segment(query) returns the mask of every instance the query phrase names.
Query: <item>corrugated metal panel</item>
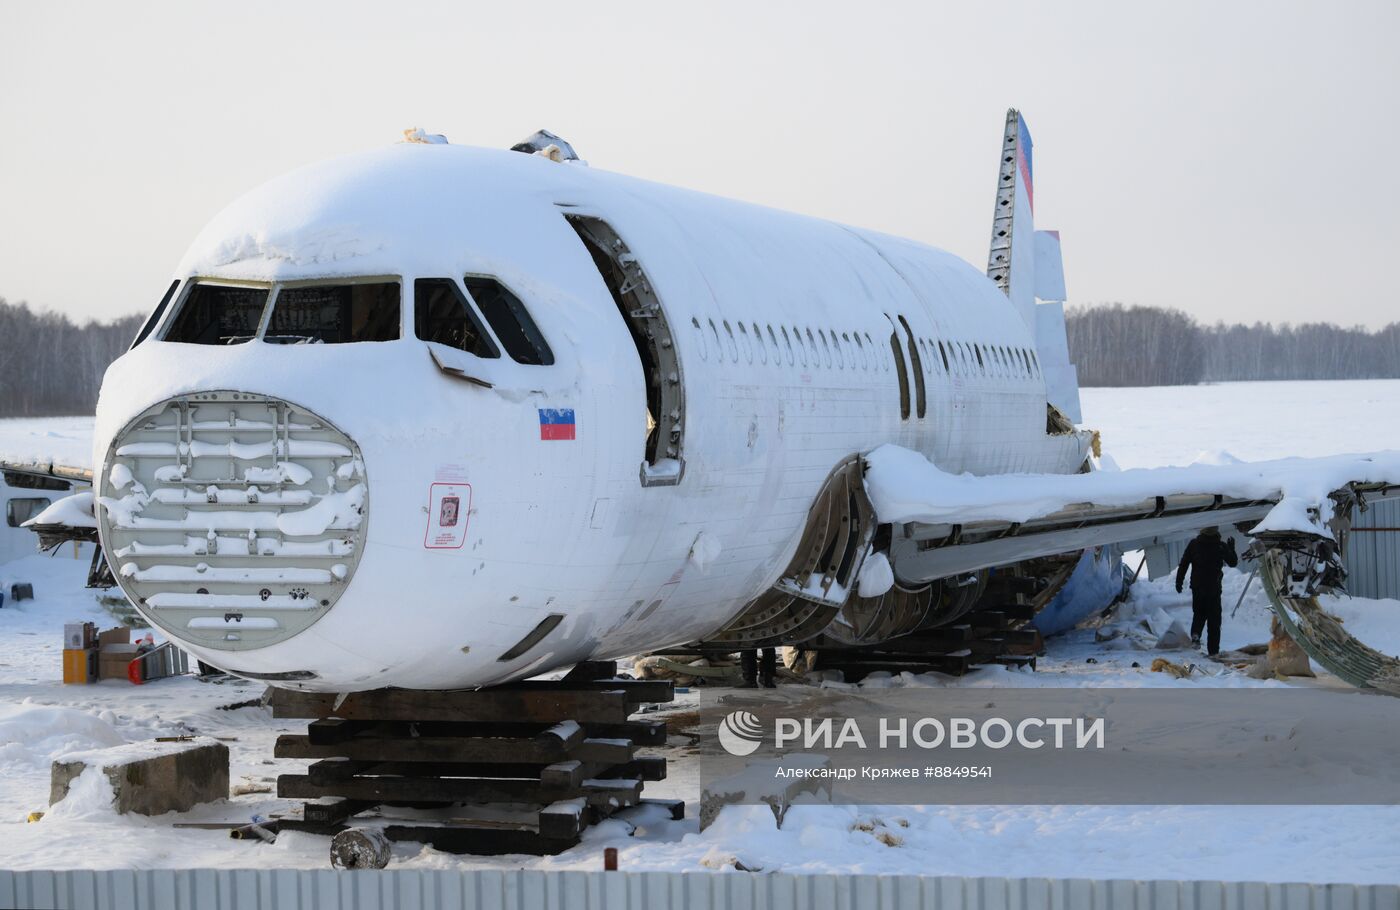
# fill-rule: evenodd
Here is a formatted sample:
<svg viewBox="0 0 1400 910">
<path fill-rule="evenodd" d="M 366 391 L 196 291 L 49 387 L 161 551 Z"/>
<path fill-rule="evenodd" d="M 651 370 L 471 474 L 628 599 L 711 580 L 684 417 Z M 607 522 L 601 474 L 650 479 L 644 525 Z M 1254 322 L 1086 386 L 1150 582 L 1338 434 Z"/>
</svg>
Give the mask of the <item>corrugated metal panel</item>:
<svg viewBox="0 0 1400 910">
<path fill-rule="evenodd" d="M 940 908 L 1048 910 L 1119 908 L 1126 910 L 1189 910 L 1228 907 L 1263 910 L 1400 910 L 1400 885 L 1226 883 L 1217 881 L 1155 881 L 724 873 L 394 870 L 382 872 L 339 872 L 328 870 L 113 870 L 0 872 L 0 908 L 83 910 L 414 910 L 705 910 L 712 908 L 765 908 L 771 910 L 929 910 Z"/>
<path fill-rule="evenodd" d="M 1373 503 L 1367 512 L 1353 514 L 1353 532 L 1348 541 L 1345 559 L 1348 570 L 1348 590 L 1355 597 L 1400 599 L 1400 499 Z"/>
</svg>

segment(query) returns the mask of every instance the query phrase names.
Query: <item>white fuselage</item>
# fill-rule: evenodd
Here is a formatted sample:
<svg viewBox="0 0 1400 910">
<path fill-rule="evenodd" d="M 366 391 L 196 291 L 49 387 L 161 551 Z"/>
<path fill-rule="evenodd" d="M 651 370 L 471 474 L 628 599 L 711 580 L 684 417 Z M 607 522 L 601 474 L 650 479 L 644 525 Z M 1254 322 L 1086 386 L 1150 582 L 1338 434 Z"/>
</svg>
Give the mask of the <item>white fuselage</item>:
<svg viewBox="0 0 1400 910">
<path fill-rule="evenodd" d="M 315 675 L 288 685 L 334 692 L 381 687 L 444 688 L 485 685 L 586 659 L 615 657 L 694 641 L 714 633 L 776 579 L 791 557 L 816 492 L 840 459 L 891 442 L 922 452 L 944 470 L 979 474 L 1077 471 L 1084 458 L 1082 438 L 1046 435 L 1046 393 L 1031 333 L 1002 292 L 965 261 L 917 243 L 522 154 L 452 146 L 405 144 L 304 169 L 262 187 L 221 213 L 197 240 L 175 277 L 282 281 L 343 276 L 394 276 L 405 289 L 402 335 L 397 341 L 330 345 L 195 345 L 163 341 L 161 327 L 108 370 L 98 408 L 94 464 L 113 469 L 112 442 L 138 413 L 170 397 L 215 389 L 278 397 L 327 419 L 359 446 L 369 495 L 363 551 L 336 604 L 304 631 L 263 648 L 232 651 L 186 642 L 203 660 L 256 677 L 300 670 Z M 602 218 L 644 266 L 674 335 L 685 395 L 684 474 L 676 485 L 643 486 L 639 478 L 647 430 L 646 386 L 637 348 L 600 273 L 564 213 Z M 550 367 L 467 357 L 471 373 L 491 388 L 445 374 L 415 336 L 411 290 L 415 278 L 456 278 L 492 275 L 517 292 L 555 353 Z M 425 547 L 430 485 L 445 476 L 471 485 L 461 546 Z M 540 409 L 574 411 L 574 439 L 542 439 Z M 551 613 L 564 615 L 556 628 L 515 660 L 498 660 Z M 917 341 L 925 415 L 919 416 L 903 317 Z M 892 326 L 905 361 L 910 417 L 903 417 Z"/>
</svg>

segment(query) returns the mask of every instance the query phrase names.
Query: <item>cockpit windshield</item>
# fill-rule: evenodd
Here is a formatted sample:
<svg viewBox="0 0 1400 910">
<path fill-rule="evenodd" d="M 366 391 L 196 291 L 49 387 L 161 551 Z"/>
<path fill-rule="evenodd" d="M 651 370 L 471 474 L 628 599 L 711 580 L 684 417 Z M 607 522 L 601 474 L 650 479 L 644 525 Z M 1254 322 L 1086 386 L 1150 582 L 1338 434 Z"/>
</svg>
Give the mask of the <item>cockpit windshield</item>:
<svg viewBox="0 0 1400 910">
<path fill-rule="evenodd" d="M 199 281 L 189 288 L 181 307 L 163 340 L 206 345 L 229 345 L 247 342 L 256 337 L 270 292 L 270 286 L 233 285 Z"/>
<path fill-rule="evenodd" d="M 192 283 L 162 340 L 205 345 L 233 345 L 259 338 L 271 344 L 332 344 L 397 340 L 401 334 L 401 293 L 399 280 L 346 281 L 272 286 L 201 279 Z M 270 314 L 265 313 L 270 298 L 273 306 Z"/>
<path fill-rule="evenodd" d="M 278 292 L 264 340 L 270 343 L 322 343 L 327 344 L 392 341 L 400 338 L 400 283 L 386 282 L 282 287 Z"/>
</svg>

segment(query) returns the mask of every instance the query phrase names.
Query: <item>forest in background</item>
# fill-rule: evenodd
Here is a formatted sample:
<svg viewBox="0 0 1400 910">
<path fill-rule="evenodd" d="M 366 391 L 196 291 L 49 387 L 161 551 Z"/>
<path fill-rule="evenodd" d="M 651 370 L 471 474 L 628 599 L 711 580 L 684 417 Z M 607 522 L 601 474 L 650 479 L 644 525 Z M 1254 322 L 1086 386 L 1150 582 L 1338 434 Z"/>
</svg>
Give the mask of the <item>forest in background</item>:
<svg viewBox="0 0 1400 910">
<path fill-rule="evenodd" d="M 1207 382 L 1258 380 L 1310 380 L 1400 378 L 1400 321 L 1378 330 L 1321 323 L 1296 325 L 1263 323 L 1202 325 L 1178 309 L 1116 304 L 1070 307 L 1065 317 L 1070 357 L 1077 367 L 1080 386 L 1186 385 Z"/>
<path fill-rule="evenodd" d="M 1069 307 L 1066 316 L 1069 350 L 1082 386 L 1188 385 L 1203 382 L 1254 380 L 1400 378 L 1400 321 L 1373 332 L 1361 327 L 1346 328 L 1324 323 L 1276 326 L 1268 323 L 1205 326 L 1177 309 L 1116 304 Z M 65 315 L 36 311 L 24 303 L 9 303 L 0 297 L 0 417 L 92 415 L 101 381 L 107 366 L 130 346 L 143 318 L 138 313 L 108 322 L 75 323 Z"/>
<path fill-rule="evenodd" d="M 0 297 L 0 417 L 91 415 L 94 411 L 98 389 L 107 366 L 128 348 L 144 317 L 135 314 L 102 324 L 93 320 L 81 326 L 62 314 L 34 311 L 26 303 L 9 303 Z"/>
</svg>

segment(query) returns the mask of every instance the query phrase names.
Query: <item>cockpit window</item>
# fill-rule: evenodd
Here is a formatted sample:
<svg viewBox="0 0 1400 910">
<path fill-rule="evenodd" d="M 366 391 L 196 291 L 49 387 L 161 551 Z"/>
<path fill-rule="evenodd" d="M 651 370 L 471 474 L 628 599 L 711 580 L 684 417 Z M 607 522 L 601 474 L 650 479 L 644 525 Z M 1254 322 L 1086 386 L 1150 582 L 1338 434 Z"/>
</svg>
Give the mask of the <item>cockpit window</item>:
<svg viewBox="0 0 1400 910">
<path fill-rule="evenodd" d="M 425 278 L 415 280 L 415 333 L 421 340 L 443 344 L 485 358 L 498 358 L 499 353 L 454 279 L 446 278 Z"/>
<path fill-rule="evenodd" d="M 219 284 L 200 281 L 191 287 L 171 327 L 164 336 L 165 341 L 207 345 L 228 345 L 248 342 L 256 336 L 270 291 L 269 287 Z"/>
<path fill-rule="evenodd" d="M 158 305 L 143 324 L 130 347 L 134 348 L 147 338 L 155 326 L 159 323 L 180 283 L 178 279 L 171 283 Z"/>
<path fill-rule="evenodd" d="M 508 289 L 494 278 L 483 276 L 466 276 L 464 282 L 471 296 L 511 358 L 522 364 L 549 365 L 555 363 L 552 351 L 521 301 Z"/>
<path fill-rule="evenodd" d="M 289 344 L 318 343 L 328 344 L 393 341 L 400 337 L 400 284 L 396 281 L 282 287 L 278 293 L 264 338 L 266 342 Z"/>
</svg>

